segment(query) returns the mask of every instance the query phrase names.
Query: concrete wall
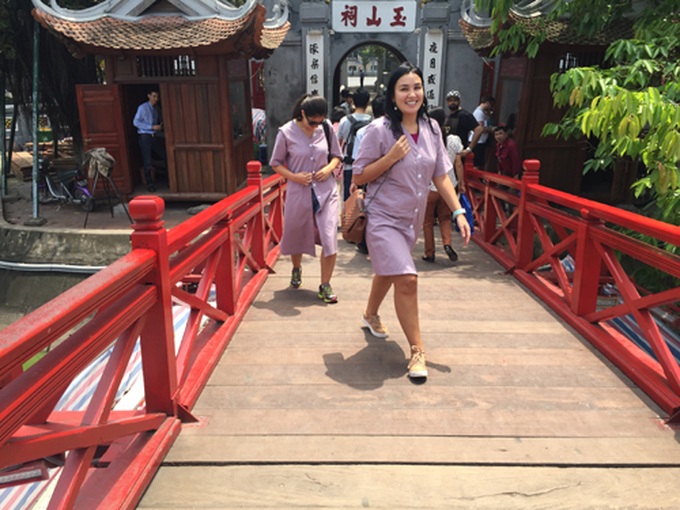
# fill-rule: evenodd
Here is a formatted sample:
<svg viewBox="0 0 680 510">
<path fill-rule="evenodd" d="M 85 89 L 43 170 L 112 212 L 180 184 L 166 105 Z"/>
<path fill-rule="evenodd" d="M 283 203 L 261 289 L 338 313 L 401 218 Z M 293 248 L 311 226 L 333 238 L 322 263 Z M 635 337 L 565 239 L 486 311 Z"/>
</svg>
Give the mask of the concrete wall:
<svg viewBox="0 0 680 510">
<path fill-rule="evenodd" d="M 272 148 L 278 127 L 289 120 L 294 103 L 305 91 L 305 58 L 303 42 L 307 30 L 320 29 L 324 31 L 327 52 L 325 56 L 324 85 L 327 99 L 333 104 L 334 73 L 340 73 L 339 65 L 349 52 L 361 45 L 378 43 L 387 46 L 422 68 L 423 52 L 423 28 L 441 28 L 446 35 L 446 46 L 443 56 L 440 102 L 443 107 L 446 91 L 453 89 L 459 90 L 463 97 L 463 106 L 471 111 L 477 104 L 481 84 L 483 61 L 469 46 L 458 25 L 460 14 L 460 0 L 450 0 L 446 2 L 430 2 L 419 8 L 415 33 L 338 33 L 331 30 L 330 5 L 323 2 L 302 2 L 298 0 L 289 0 L 289 18 L 291 28 L 283 43 L 265 63 L 265 78 L 268 146 Z"/>
</svg>

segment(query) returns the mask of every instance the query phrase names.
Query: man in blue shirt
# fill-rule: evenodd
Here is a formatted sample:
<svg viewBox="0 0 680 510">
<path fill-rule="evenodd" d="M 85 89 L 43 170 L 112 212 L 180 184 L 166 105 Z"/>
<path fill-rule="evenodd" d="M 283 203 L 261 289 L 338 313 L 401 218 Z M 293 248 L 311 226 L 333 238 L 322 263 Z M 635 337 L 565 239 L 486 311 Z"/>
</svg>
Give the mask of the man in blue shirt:
<svg viewBox="0 0 680 510">
<path fill-rule="evenodd" d="M 162 122 L 160 118 L 160 110 L 158 106 L 159 94 L 158 90 L 150 90 L 147 95 L 148 101 L 141 104 L 138 108 L 132 123 L 137 129 L 144 168 L 144 174 L 148 191 L 152 192 L 156 191 L 155 183 L 153 179 L 152 170 L 152 158 L 154 154 L 165 163 L 166 157 L 164 139 L 161 135 L 162 131 Z"/>
</svg>

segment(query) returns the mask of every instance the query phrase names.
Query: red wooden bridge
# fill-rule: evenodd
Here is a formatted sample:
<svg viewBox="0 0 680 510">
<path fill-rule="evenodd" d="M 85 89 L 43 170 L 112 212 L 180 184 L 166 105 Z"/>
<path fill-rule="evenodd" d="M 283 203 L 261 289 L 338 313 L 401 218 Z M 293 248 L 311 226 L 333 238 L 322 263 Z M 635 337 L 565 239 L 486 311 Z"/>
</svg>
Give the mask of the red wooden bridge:
<svg viewBox="0 0 680 510">
<path fill-rule="evenodd" d="M 142 196 L 129 204 L 134 219 L 131 253 L 0 333 L 0 482 L 8 486 L 26 478 L 51 478 L 49 493 L 42 494 L 52 508 L 162 508 L 205 507 L 381 507 L 480 508 L 558 508 L 565 501 L 578 508 L 645 502 L 649 508 L 680 508 L 676 487 L 680 453 L 673 429 L 680 418 L 680 375 L 672 332 L 659 317 L 677 312 L 680 288 L 641 289 L 625 269 L 631 259 L 659 270 L 664 277 L 680 279 L 680 257 L 663 248 L 679 244 L 680 228 L 538 185 L 539 162 L 527 161 L 521 182 L 468 168 L 465 175 L 476 224 L 475 244 L 463 253 L 458 266 L 420 265 L 421 313 L 431 375 L 426 386 L 415 386 L 406 379 L 404 341 L 388 305 L 383 313 L 394 334 L 379 343 L 359 330 L 358 321 L 370 281 L 370 262 L 343 244 L 333 284 L 342 301 L 330 307 L 315 299 L 316 264 L 306 264 L 303 291 L 287 290 L 288 263 L 275 273 L 286 186 L 277 175 L 261 180 L 259 163 L 248 163 L 248 187 L 170 230 L 163 228 L 163 201 Z M 80 405 L 65 397 L 89 369 L 93 388 Z M 138 357 L 140 398 L 120 394 Z M 26 363 L 48 346 L 54 346 L 39 362 L 24 370 Z M 640 480 L 655 480 L 654 491 L 640 492 Z M 634 325 L 636 335 L 626 334 L 623 325 Z M 654 240 L 653 246 L 636 239 L 641 235 Z M 178 305 L 185 311 L 178 330 Z"/>
</svg>

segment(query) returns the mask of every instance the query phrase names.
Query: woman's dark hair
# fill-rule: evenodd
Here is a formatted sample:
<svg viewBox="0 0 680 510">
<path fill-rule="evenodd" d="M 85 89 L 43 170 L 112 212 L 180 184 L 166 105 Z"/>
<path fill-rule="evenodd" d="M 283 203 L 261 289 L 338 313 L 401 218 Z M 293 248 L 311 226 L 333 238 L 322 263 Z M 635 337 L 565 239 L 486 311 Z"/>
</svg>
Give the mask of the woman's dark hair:
<svg viewBox="0 0 680 510">
<path fill-rule="evenodd" d="M 328 110 L 328 104 L 326 99 L 323 96 L 304 94 L 296 103 L 293 110 L 292 119 L 300 121 L 302 118 L 302 111 L 304 110 L 306 117 L 327 116 Z"/>
<path fill-rule="evenodd" d="M 424 87 L 424 80 L 422 72 L 418 67 L 407 61 L 404 62 L 392 73 L 388 82 L 386 96 L 386 114 L 390 119 L 391 129 L 397 139 L 402 135 L 401 122 L 403 118 L 402 112 L 397 108 L 394 99 L 396 84 L 399 79 L 403 76 L 412 73 L 416 74 L 420 79 Z M 427 105 L 427 98 L 423 94 L 423 103 L 418 113 L 418 117 L 423 117 L 428 120 Z"/>
<path fill-rule="evenodd" d="M 446 113 L 442 107 L 436 107 L 429 110 L 428 113 L 429 117 L 437 121 L 440 127 L 442 134 L 442 138 L 445 144 L 446 142 L 446 137 L 444 129 L 444 125 L 446 121 Z"/>
</svg>

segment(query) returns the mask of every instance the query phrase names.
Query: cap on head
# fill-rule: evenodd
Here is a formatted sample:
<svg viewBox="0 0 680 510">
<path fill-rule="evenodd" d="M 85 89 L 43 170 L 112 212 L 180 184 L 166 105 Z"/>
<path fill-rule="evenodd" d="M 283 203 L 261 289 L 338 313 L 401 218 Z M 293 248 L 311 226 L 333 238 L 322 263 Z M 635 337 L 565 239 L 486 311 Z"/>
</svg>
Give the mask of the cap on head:
<svg viewBox="0 0 680 510">
<path fill-rule="evenodd" d="M 455 90 L 451 90 L 446 94 L 446 98 L 447 100 L 453 98 L 461 99 L 461 96 L 459 91 Z"/>
</svg>

